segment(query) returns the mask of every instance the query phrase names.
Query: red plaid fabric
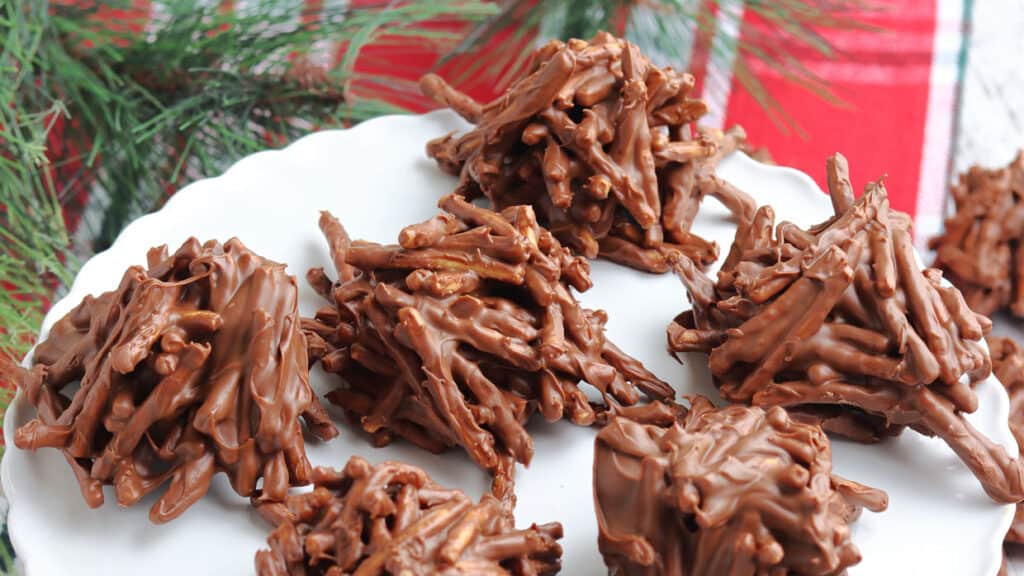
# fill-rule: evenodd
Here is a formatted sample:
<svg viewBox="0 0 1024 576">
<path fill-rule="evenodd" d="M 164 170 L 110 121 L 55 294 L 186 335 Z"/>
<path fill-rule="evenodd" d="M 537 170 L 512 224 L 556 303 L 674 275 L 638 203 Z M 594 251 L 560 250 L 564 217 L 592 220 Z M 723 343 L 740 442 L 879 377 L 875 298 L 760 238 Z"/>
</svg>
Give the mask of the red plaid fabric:
<svg viewBox="0 0 1024 576">
<path fill-rule="evenodd" d="M 743 124 L 753 145 L 766 147 L 778 164 L 802 170 L 824 187 L 824 164 L 826 157 L 839 150 L 850 160 L 855 187 L 884 176 L 893 206 L 916 217 L 919 244 L 940 229 L 954 134 L 956 101 L 962 76 L 966 10 L 964 0 L 887 0 L 873 2 L 870 9 L 851 15 L 851 19 L 869 24 L 872 28 L 822 30 L 822 35 L 837 49 L 833 58 L 826 58 L 807 48 L 792 47 L 800 63 L 823 79 L 840 102 L 830 102 L 782 77 L 779 73 L 754 62 L 753 71 L 803 133 L 775 122 L 729 72 L 728 42 L 723 39 L 738 32 L 732 22 L 740 18 L 739 34 L 755 34 L 762 25 L 751 11 L 744 11 L 742 0 L 718 2 L 732 13 L 719 16 L 715 37 L 694 40 L 688 64 L 713 111 L 705 121 L 720 125 Z M 403 63 L 402 75 L 413 81 L 435 61 L 437 55 L 405 48 L 375 49 L 367 56 L 368 72 L 397 61 Z M 490 99 L 497 95 L 485 87 L 474 90 L 477 99 Z"/>
<path fill-rule="evenodd" d="M 694 72 L 713 111 L 706 120 L 712 124 L 745 126 L 753 145 L 767 147 L 777 163 L 804 171 L 824 187 L 824 159 L 837 150 L 849 157 L 856 187 L 885 175 L 893 206 L 915 216 L 919 243 L 939 229 L 948 176 L 958 86 L 962 75 L 965 0 L 886 0 L 854 18 L 873 24 L 877 29 L 822 30 L 822 34 L 838 49 L 834 58 L 825 58 L 808 49 L 795 51 L 800 63 L 824 79 L 841 103 L 831 103 L 762 66 L 752 69 L 804 134 L 773 122 L 761 107 L 726 70 L 730 70 L 727 38 L 731 33 L 748 34 L 755 34 L 763 24 L 738 0 L 718 2 L 729 15 L 719 14 L 716 31 L 712 36 L 695 39 L 686 67 Z M 386 69 L 392 75 L 412 81 L 433 67 L 440 55 L 423 46 L 371 46 L 362 53 L 357 70 L 370 73 Z M 159 2 L 136 0 L 138 15 L 160 12 Z M 339 47 L 324 46 L 323 66 L 335 64 Z M 306 12 L 319 10 L 328 0 L 305 0 Z M 244 9 L 244 1 L 221 0 L 224 10 Z M 475 97 L 486 100 L 496 95 L 486 87 L 474 90 Z M 376 0 L 350 0 L 349 5 L 380 5 Z"/>
</svg>

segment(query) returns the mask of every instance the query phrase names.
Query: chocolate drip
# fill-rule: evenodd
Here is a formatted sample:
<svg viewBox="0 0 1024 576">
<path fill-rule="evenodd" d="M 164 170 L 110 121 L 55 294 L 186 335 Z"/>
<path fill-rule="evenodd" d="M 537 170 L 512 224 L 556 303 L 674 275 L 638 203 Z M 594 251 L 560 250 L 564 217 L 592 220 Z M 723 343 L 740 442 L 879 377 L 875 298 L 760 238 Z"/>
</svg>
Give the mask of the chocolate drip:
<svg viewBox="0 0 1024 576">
<path fill-rule="evenodd" d="M 907 426 L 941 437 L 964 461 L 994 500 L 1013 503 L 1024 498 L 1024 473 L 1020 462 L 975 429 L 962 415 L 976 410 L 978 400 L 971 386 L 990 374 L 990 359 L 980 339 L 992 327 L 988 319 L 971 311 L 957 289 L 942 285 L 940 271 L 920 268 L 912 245 L 908 215 L 891 211 L 883 183 L 869 183 L 861 197 L 854 200 L 844 159 L 838 155 L 829 161 L 829 187 L 836 216 L 806 231 L 786 222 L 775 228 L 772 208 L 763 207 L 737 230 L 736 240 L 714 284 L 685 260 L 675 262 L 695 306 L 668 326 L 669 347 L 676 351 L 710 352 L 710 368 L 723 397 L 732 402 L 786 407 L 802 419 L 820 421 L 829 430 L 870 442 Z"/>
<path fill-rule="evenodd" d="M 565 418 L 582 425 L 592 424 L 605 409 L 636 404 L 643 394 L 653 398 L 671 398 L 673 390 L 604 338 L 605 313 L 581 308 L 570 289 L 586 290 L 590 285 L 588 262 L 570 255 L 549 232 L 538 225 L 531 207 L 515 206 L 496 214 L 452 194 L 439 201 L 444 214 L 402 230 L 399 244 L 389 246 L 350 241 L 341 224 L 325 212 L 320 225 L 330 245 L 340 280 L 332 283 L 320 269 L 310 271 L 310 283 L 332 303 L 305 323 L 312 357 L 320 359 L 326 371 L 340 374 L 344 383 L 327 397 L 347 411 L 378 444 L 387 444 L 395 434 L 433 452 L 460 444 L 481 467 L 494 471 L 505 454 L 527 464 L 533 454 L 532 441 L 523 425 L 535 408 L 549 421 Z M 601 403 L 592 404 L 578 384 L 587 382 L 599 392 Z"/>
<path fill-rule="evenodd" d="M 135 266 L 126 271 L 118 290 L 87 298 L 53 327 L 48 338 L 37 347 L 31 369 L 5 365 L 39 415 L 18 430 L 13 441 L 20 449 L 59 448 L 75 473 L 88 506 L 97 507 L 103 503 L 102 484 L 113 484 L 119 505 L 129 506 L 167 482 L 167 489 L 151 509 L 150 520 L 160 524 L 178 516 L 205 494 L 215 473 L 224 472 L 239 495 L 252 495 L 261 477 L 263 499 L 284 499 L 289 486 L 309 483 L 311 468 L 304 451 L 302 419 L 317 438 L 328 439 L 338 435 L 308 384 L 306 348 L 297 311 L 297 285 L 284 266 L 258 257 L 233 238 L 224 245 L 212 241 L 202 245 L 193 237 L 171 256 L 164 246 L 150 251 L 148 270 Z M 70 396 L 63 391 L 77 381 L 80 387 Z"/>
<path fill-rule="evenodd" d="M 265 519 L 276 527 L 268 539 L 270 549 L 257 552 L 255 564 L 257 576 L 344 575 L 400 575 L 417 576 L 440 575 L 524 576 L 556 574 L 560 568 L 562 527 L 557 522 L 515 530 L 511 508 L 488 493 L 476 505 L 461 491 L 443 488 L 432 481 L 422 469 L 391 461 L 374 466 L 358 456 L 352 458 L 342 471 L 318 467 L 313 471 L 314 491 L 288 497 L 285 503 L 262 504 L 259 508 Z"/>
<path fill-rule="evenodd" d="M 988 336 L 987 340 L 990 348 L 993 368 L 993 372 L 1006 389 L 1010 399 L 1009 418 L 1009 425 L 1019 447 L 1024 447 L 1024 350 L 1011 338 Z M 1024 545 L 1024 504 L 1018 503 L 1016 508 L 1015 517 L 1006 536 L 1006 541 Z"/>
<path fill-rule="evenodd" d="M 989 314 L 1005 308 L 1018 317 L 1024 317 L 1024 251 L 1020 248 L 1024 237 L 1024 152 L 1020 152 L 1006 168 L 990 170 L 974 166 L 966 173 L 961 175 L 958 183 L 951 190 L 957 212 L 945 222 L 945 230 L 942 235 L 931 240 L 931 247 L 936 250 L 935 267 L 943 270 L 949 278 L 963 293 L 968 305 L 978 313 Z"/>
<path fill-rule="evenodd" d="M 702 198 L 714 195 L 739 217 L 747 217 L 756 206 L 750 197 L 712 175 L 719 160 L 743 142 L 742 129 L 724 133 L 713 130 L 693 130 L 692 123 L 707 111 L 703 102 L 688 98 L 694 84 L 693 76 L 667 68 L 657 68 L 630 43 L 602 32 L 589 41 L 552 42 L 535 51 L 529 73 L 513 82 L 506 93 L 486 106 L 475 102 L 432 74 L 421 79 L 421 90 L 438 103 L 450 107 L 477 127 L 461 136 L 450 134 L 427 144 L 427 151 L 443 169 L 461 178 L 456 192 L 470 199 L 485 195 L 497 210 L 526 203 L 534 208 L 542 225 L 550 229 L 562 243 L 588 258 L 601 257 L 646 271 L 662 273 L 670 269 L 665 254 L 676 251 L 703 264 L 716 260 L 717 246 L 689 232 Z"/>
<path fill-rule="evenodd" d="M 886 493 L 832 475 L 830 443 L 820 428 L 791 420 L 783 409 L 734 406 L 716 409 L 706 399 L 693 398 L 691 409 L 677 421 L 644 423 L 617 416 L 598 434 L 595 445 L 594 490 L 599 529 L 599 546 L 611 574 L 635 576 L 738 576 L 768 574 L 834 575 L 859 562 L 860 554 L 850 539 L 849 525 L 857 518 L 862 507 L 878 512 L 888 507 Z"/>
</svg>

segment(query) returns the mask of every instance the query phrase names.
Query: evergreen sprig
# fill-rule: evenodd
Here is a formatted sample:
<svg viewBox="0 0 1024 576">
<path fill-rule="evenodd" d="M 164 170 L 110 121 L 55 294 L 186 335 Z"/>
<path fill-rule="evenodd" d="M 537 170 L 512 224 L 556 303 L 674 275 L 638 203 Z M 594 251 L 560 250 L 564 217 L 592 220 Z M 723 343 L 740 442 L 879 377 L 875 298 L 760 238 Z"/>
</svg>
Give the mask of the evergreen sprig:
<svg viewBox="0 0 1024 576">
<path fill-rule="evenodd" d="M 81 223 L 95 243 L 78 247 L 83 256 L 109 244 L 129 221 L 158 207 L 170 193 L 191 179 L 216 174 L 244 155 L 289 141 L 317 126 L 347 124 L 382 114 L 403 111 L 398 104 L 415 94 L 415 86 L 398 78 L 362 72 L 357 63 L 368 44 L 440 44 L 454 41 L 458 23 L 475 22 L 496 12 L 491 4 L 474 0 L 400 2 L 358 7 L 328 2 L 310 14 L 301 0 L 256 0 L 230 12 L 203 0 L 162 1 L 153 19 L 107 21 L 112 10 L 132 13 L 131 1 L 94 3 L 29 1 L 0 3 L 0 103 L 0 243 L 0 353 L 20 355 L 27 349 L 55 288 L 68 285 L 78 267 L 60 206 L 85 190 L 101 199 L 96 210 Z M 310 64 L 327 46 L 337 47 L 339 65 L 330 69 Z M 435 26 L 441 20 L 457 26 Z"/>
</svg>

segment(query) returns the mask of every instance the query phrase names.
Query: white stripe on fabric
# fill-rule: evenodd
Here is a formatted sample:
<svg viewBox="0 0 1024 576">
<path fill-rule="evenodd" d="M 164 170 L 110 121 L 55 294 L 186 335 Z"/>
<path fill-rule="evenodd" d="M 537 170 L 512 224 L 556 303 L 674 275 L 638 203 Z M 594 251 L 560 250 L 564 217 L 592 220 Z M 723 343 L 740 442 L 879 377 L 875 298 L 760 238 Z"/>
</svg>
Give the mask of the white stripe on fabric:
<svg viewBox="0 0 1024 576">
<path fill-rule="evenodd" d="M 740 0 L 719 0 L 716 18 L 715 32 L 712 41 L 708 64 L 701 97 L 708 105 L 709 111 L 701 120 L 701 124 L 719 128 L 723 128 L 733 80 L 733 70 L 737 54 L 737 49 L 744 13 L 744 2 Z"/>
<path fill-rule="evenodd" d="M 940 231 L 942 224 L 944 200 L 948 191 L 951 147 L 956 103 L 959 57 L 963 39 L 962 30 L 964 5 L 962 0 L 937 0 L 936 29 L 924 137 L 915 215 L 915 243 L 922 251 L 926 250 L 927 240 Z"/>
<path fill-rule="evenodd" d="M 992 168 L 1005 166 L 1024 144 L 1024 69 L 1018 56 L 1024 52 L 1024 2 L 975 0 L 971 17 L 971 30 L 963 89 L 959 106 L 959 126 L 954 167 L 956 172 L 964 171 L 974 164 Z"/>
<path fill-rule="evenodd" d="M 297 29 L 300 21 L 300 16 L 304 7 L 304 0 L 280 0 L 271 3 L 261 0 L 234 0 L 234 13 L 240 17 L 251 17 L 267 10 L 268 6 L 272 7 L 271 13 L 275 18 L 275 24 L 253 27 L 257 30 L 264 28 L 271 33 L 285 33 Z M 291 54 L 281 53 L 268 60 L 254 65 L 251 71 L 255 74 L 267 74 L 282 73 L 287 59 Z"/>
<path fill-rule="evenodd" d="M 311 64 L 326 69 L 332 68 L 336 63 L 335 61 L 339 47 L 338 42 L 326 39 L 316 41 L 314 45 L 309 58 Z M 350 7 L 350 0 L 323 0 L 323 10 L 320 16 L 320 20 L 325 23 L 329 20 L 337 20 Z"/>
<path fill-rule="evenodd" d="M 694 45 L 697 34 L 696 24 L 690 16 L 677 10 L 660 10 L 645 3 L 639 3 L 632 8 L 626 31 L 626 37 L 637 45 L 640 51 L 648 57 L 652 62 L 661 67 L 670 66 L 677 70 L 690 70 Z M 696 9 L 697 2 L 692 0 L 686 3 L 688 10 Z"/>
</svg>

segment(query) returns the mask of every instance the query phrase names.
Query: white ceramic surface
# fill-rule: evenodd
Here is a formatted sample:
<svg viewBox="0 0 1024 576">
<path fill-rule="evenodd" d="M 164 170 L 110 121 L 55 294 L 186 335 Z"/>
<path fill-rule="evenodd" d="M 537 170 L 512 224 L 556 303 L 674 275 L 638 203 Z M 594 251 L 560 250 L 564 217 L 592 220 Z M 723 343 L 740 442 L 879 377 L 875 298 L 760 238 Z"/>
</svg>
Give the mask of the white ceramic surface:
<svg viewBox="0 0 1024 576">
<path fill-rule="evenodd" d="M 289 265 L 289 271 L 301 278 L 310 266 L 331 267 L 327 250 L 316 226 L 319 209 L 329 209 L 341 218 L 353 237 L 392 243 L 402 226 L 434 215 L 436 199 L 451 189 L 454 179 L 440 173 L 423 152 L 427 139 L 465 126 L 452 114 L 442 112 L 416 117 L 388 117 L 369 121 L 347 131 L 326 131 L 308 136 L 281 151 L 267 151 L 243 159 L 220 177 L 196 182 L 176 194 L 162 210 L 131 223 L 110 249 L 86 262 L 69 293 L 47 315 L 42 334 L 85 295 L 115 288 L 126 266 L 144 262 L 148 247 L 165 243 L 175 247 L 190 235 L 225 240 L 235 235 L 256 252 Z M 168 526 L 151 526 L 146 515 L 154 495 L 131 509 L 119 509 L 108 489 L 108 504 L 97 510 L 87 509 L 61 455 L 52 449 L 29 454 L 10 446 L 3 460 L 2 482 L 11 504 L 10 528 L 14 545 L 30 576 L 150 574 L 251 574 L 254 551 L 263 546 L 267 529 L 220 475 L 209 495 Z M 991 503 L 967 469 L 942 442 L 910 433 L 873 447 L 834 441 L 835 469 L 845 476 L 889 491 L 891 508 L 883 514 L 865 513 L 854 528 L 854 538 L 865 558 L 851 574 L 990 576 L 999 568 L 1000 544 L 1014 509 Z M 517 473 L 518 523 L 558 520 L 564 523 L 564 573 L 573 576 L 605 573 L 596 545 L 596 527 L 591 498 L 591 462 L 593 430 L 535 422 L 531 427 L 536 453 L 531 467 Z M 580 297 L 584 304 L 609 311 L 608 336 L 682 392 L 714 393 L 706 368 L 700 357 L 687 357 L 681 366 L 665 352 L 664 327 L 687 304 L 682 287 L 673 275 L 648 275 L 599 261 L 593 265 L 594 288 Z M 827 218 L 831 205 L 809 177 L 791 169 L 762 166 L 737 153 L 722 163 L 718 174 L 776 208 L 777 217 L 808 226 Z M 435 457 L 401 443 L 375 450 L 334 411 L 342 436 L 327 444 L 310 443 L 307 448 L 313 464 L 340 466 L 354 453 L 375 461 L 399 459 L 425 467 L 437 481 L 480 495 L 487 480 L 459 450 Z M 1006 423 L 1008 399 L 998 382 L 991 378 L 978 387 L 981 409 L 969 419 L 985 433 L 1016 451 Z M 722 206 L 709 200 L 697 220 L 696 232 L 727 249 L 735 231 Z M 20 394 L 8 412 L 3 426 L 7 438 L 34 413 Z M 309 315 L 321 305 L 318 297 L 301 281 L 301 312 Z M 330 384 L 318 369 L 311 379 L 320 392 Z M 854 172 L 855 186 L 873 176 Z"/>
</svg>

